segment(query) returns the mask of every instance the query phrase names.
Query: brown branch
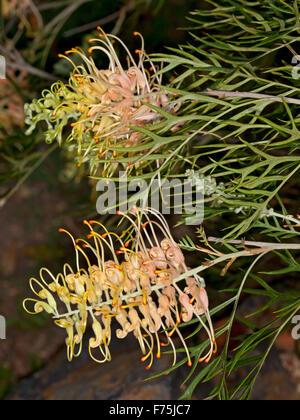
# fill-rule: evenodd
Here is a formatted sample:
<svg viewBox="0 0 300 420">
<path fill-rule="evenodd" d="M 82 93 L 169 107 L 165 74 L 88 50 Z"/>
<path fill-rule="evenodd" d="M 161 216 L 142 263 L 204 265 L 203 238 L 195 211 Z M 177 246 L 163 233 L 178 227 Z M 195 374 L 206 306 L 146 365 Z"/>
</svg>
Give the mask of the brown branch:
<svg viewBox="0 0 300 420">
<path fill-rule="evenodd" d="M 293 244 L 275 243 L 263 242 L 259 242 L 240 240 L 231 240 L 227 241 L 221 238 L 209 237 L 208 240 L 210 242 L 218 243 L 221 245 L 225 243 L 238 245 L 247 246 L 252 246 L 261 248 L 278 249 L 280 250 L 285 249 L 293 249 L 300 250 L 300 244 Z"/>
<path fill-rule="evenodd" d="M 128 4 L 124 6 L 119 10 L 110 15 L 98 20 L 64 32 L 64 37 L 68 37 L 87 31 L 95 29 L 97 26 L 101 26 L 109 23 L 115 20 L 116 19 L 118 19 L 112 33 L 116 35 L 119 31 L 121 26 L 126 18 L 126 14 L 132 10 L 133 9 L 133 5 L 132 4 Z"/>
<path fill-rule="evenodd" d="M 10 51 L 0 45 L 0 53 L 5 57 L 6 61 L 7 67 L 13 70 L 25 71 L 26 72 L 47 80 L 52 81 L 57 81 L 57 78 L 51 74 L 35 67 L 26 62 L 20 53 L 15 49 Z"/>
<path fill-rule="evenodd" d="M 57 78 L 52 75 L 51 74 L 41 70 L 32 66 L 27 63 L 7 62 L 7 67 L 16 70 L 24 71 L 31 74 L 47 80 L 50 81 L 57 81 Z"/>
<path fill-rule="evenodd" d="M 98 26 L 101 26 L 111 22 L 119 17 L 120 11 L 118 11 L 106 17 L 87 24 L 81 26 L 67 31 L 63 34 L 64 37 L 68 37 L 87 31 L 94 29 Z"/>
<path fill-rule="evenodd" d="M 92 0 L 78 0 L 72 3 L 60 13 L 53 18 L 53 20 L 48 23 L 44 28 L 43 32 L 46 34 L 51 32 L 55 27 L 58 24 L 65 19 L 67 19 L 80 7 L 86 2 L 90 2 Z"/>
<path fill-rule="evenodd" d="M 247 98 L 251 99 L 270 100 L 270 102 L 277 102 L 300 105 L 300 99 L 296 99 L 287 97 L 283 97 L 270 95 L 261 94 L 248 92 L 230 91 L 220 91 L 209 89 L 208 90 L 203 92 L 199 92 L 199 94 L 206 96 L 210 96 L 217 97 L 220 99 L 229 98 Z"/>
</svg>

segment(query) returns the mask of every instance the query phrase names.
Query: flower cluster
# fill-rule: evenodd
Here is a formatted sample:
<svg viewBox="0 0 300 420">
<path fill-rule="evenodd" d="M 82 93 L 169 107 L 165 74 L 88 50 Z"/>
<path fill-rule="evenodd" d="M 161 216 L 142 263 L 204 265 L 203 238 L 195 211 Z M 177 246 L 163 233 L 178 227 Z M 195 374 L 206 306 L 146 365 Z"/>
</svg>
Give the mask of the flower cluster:
<svg viewBox="0 0 300 420">
<path fill-rule="evenodd" d="M 63 130 L 66 126 L 71 126 L 71 131 L 66 141 L 73 152 L 77 149 L 77 163 L 79 167 L 85 162 L 89 162 L 92 172 L 96 171 L 101 162 L 104 166 L 104 175 L 109 177 L 115 170 L 120 158 L 129 157 L 133 147 L 138 146 L 147 142 L 143 134 L 135 129 L 160 119 L 159 109 L 167 110 L 172 108 L 168 96 L 155 84 L 162 85 L 162 76 L 146 54 L 142 35 L 137 32 L 133 33 L 142 39 L 142 46 L 140 50 L 136 50 L 140 60 L 136 61 L 122 40 L 113 35 L 107 34 L 99 27 L 98 38 L 90 39 L 89 57 L 80 47 L 73 48 L 58 56 L 69 61 L 74 68 L 68 84 L 60 82 L 54 84 L 50 91 L 44 91 L 42 98 L 26 105 L 26 123 L 30 125 L 28 134 L 34 130 L 38 122 L 43 120 L 47 122 L 49 129 L 45 132 L 46 142 L 50 143 L 57 140 L 61 145 Z M 109 68 L 100 70 L 96 67 L 92 54 L 99 51 L 105 54 L 109 61 Z M 127 63 L 126 68 L 122 65 L 114 46 L 116 42 L 124 48 L 127 55 Z M 150 69 L 145 68 L 145 60 L 149 62 Z M 75 64 L 78 60 L 83 62 L 79 65 Z M 116 161 L 116 165 L 112 165 L 112 160 Z"/>
<path fill-rule="evenodd" d="M 66 330 L 67 334 L 66 344 L 68 357 L 70 361 L 81 353 L 83 336 L 87 328 L 88 318 L 91 318 L 94 335 L 89 341 L 89 351 L 92 358 L 100 363 L 112 360 L 109 348 L 112 335 L 112 322 L 114 318 L 117 324 L 116 335 L 119 339 L 123 339 L 132 332 L 138 341 L 143 355 L 142 362 L 148 361 L 147 370 L 151 367 L 155 356 L 160 359 L 162 347 L 171 346 L 174 354 L 174 366 L 177 358 L 174 338 L 176 334 L 186 352 L 188 364 L 192 365 L 191 355 L 185 340 L 180 330 L 180 324 L 197 318 L 207 333 L 209 339 L 206 353 L 199 361 L 209 362 L 216 349 L 216 343 L 209 311 L 208 297 L 204 287 L 203 279 L 197 276 L 191 278 L 183 275 L 188 271 L 183 254 L 171 234 L 168 224 L 161 214 L 150 208 L 142 210 L 134 208 L 131 214 L 118 213 L 131 224 L 121 236 L 106 230 L 105 226 L 96 221 L 84 221 L 89 230 L 88 238 L 75 240 L 69 232 L 61 228 L 72 240 L 76 254 L 76 268 L 75 272 L 68 263 L 64 267 L 63 272 L 55 278 L 47 268 L 40 271 L 40 280 L 30 279 L 30 286 L 38 299 L 29 298 L 24 301 L 24 307 L 28 313 L 36 314 L 45 311 L 53 316 L 56 324 Z M 81 267 L 81 256 L 87 264 L 87 269 Z M 67 309 L 60 313 L 59 307 L 62 303 Z M 184 287 L 180 287 L 180 276 L 185 282 Z M 107 250 L 111 255 L 111 260 L 106 260 Z M 99 356 L 95 356 L 95 351 L 99 351 Z"/>
</svg>

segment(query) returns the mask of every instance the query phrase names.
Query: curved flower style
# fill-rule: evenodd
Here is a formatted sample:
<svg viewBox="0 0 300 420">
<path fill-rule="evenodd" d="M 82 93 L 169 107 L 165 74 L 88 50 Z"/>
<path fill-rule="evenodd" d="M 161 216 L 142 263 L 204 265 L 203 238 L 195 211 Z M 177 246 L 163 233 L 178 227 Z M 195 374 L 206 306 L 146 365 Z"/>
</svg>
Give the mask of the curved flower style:
<svg viewBox="0 0 300 420">
<path fill-rule="evenodd" d="M 43 120 L 47 121 L 46 141 L 50 143 L 57 140 L 62 144 L 62 131 L 70 123 L 72 131 L 65 143 L 76 142 L 72 149 L 77 148 L 78 157 L 77 162 L 80 167 L 83 162 L 89 162 L 92 172 L 96 171 L 100 162 L 104 163 L 104 176 L 112 175 L 118 165 L 111 165 L 111 158 L 118 162 L 118 158 L 130 156 L 133 147 L 142 144 L 144 135 L 132 128 L 146 125 L 161 118 L 156 108 L 166 109 L 171 108 L 168 96 L 154 84 L 162 85 L 162 77 L 145 52 L 143 36 L 137 32 L 133 33 L 142 39 L 142 48 L 135 52 L 140 56 L 137 63 L 122 40 L 112 34 L 107 34 L 99 27 L 98 38 L 90 39 L 89 58 L 80 47 L 73 48 L 58 56 L 68 60 L 75 67 L 68 84 L 60 82 L 53 85 L 50 91 L 43 91 L 43 98 L 25 106 L 27 117 L 26 121 L 30 126 L 28 133 L 32 132 L 39 121 Z M 109 59 L 109 69 L 99 70 L 91 55 L 97 51 L 104 53 Z M 127 55 L 127 64 L 126 69 L 122 64 L 113 45 L 117 42 L 124 48 Z M 69 56 L 73 54 L 77 55 L 83 64 L 77 66 Z M 149 71 L 145 67 L 146 58 L 152 67 Z"/>
<path fill-rule="evenodd" d="M 94 361 L 101 363 L 112 360 L 109 348 L 112 331 L 112 321 L 114 317 L 119 325 L 116 334 L 119 339 L 124 339 L 129 333 L 133 333 L 139 343 L 143 355 L 142 362 L 148 361 L 147 370 L 151 367 L 155 356 L 160 359 L 162 347 L 171 346 L 174 354 L 174 367 L 177 357 L 175 344 L 172 338 L 176 334 L 181 342 L 186 353 L 188 365 L 193 365 L 188 347 L 179 327 L 182 321 L 187 323 L 196 317 L 208 334 L 208 351 L 199 361 L 208 363 L 216 350 L 216 342 L 209 312 L 209 304 L 203 281 L 200 277 L 186 278 L 186 284 L 183 289 L 179 287 L 178 277 L 188 271 L 183 254 L 171 234 L 168 224 L 161 214 L 152 209 L 139 210 L 135 207 L 130 215 L 118 213 L 130 222 L 130 226 L 120 237 L 112 232 L 108 232 L 102 224 L 96 221 L 84 221 L 89 230 L 88 240 L 82 239 L 75 240 L 70 233 L 62 229 L 72 240 L 76 254 L 76 267 L 75 271 L 66 263 L 62 273 L 55 278 L 47 268 L 40 271 L 40 280 L 30 279 L 30 286 L 38 299 L 26 299 L 23 304 L 27 312 L 35 314 L 45 311 L 52 315 L 57 325 L 65 329 L 67 333 L 66 340 L 68 359 L 79 356 L 82 350 L 82 340 L 87 327 L 88 316 L 91 318 L 94 337 L 89 340 L 89 352 Z M 82 268 L 80 260 L 81 255 L 87 263 L 87 269 Z M 62 314 L 58 308 L 61 303 L 67 308 Z M 101 355 L 101 360 L 94 355 L 96 348 Z M 111 259 L 106 261 L 107 250 L 111 255 Z M 34 309 L 28 309 L 28 303 L 32 304 Z M 50 277 L 50 282 L 45 279 L 46 274 Z"/>
</svg>

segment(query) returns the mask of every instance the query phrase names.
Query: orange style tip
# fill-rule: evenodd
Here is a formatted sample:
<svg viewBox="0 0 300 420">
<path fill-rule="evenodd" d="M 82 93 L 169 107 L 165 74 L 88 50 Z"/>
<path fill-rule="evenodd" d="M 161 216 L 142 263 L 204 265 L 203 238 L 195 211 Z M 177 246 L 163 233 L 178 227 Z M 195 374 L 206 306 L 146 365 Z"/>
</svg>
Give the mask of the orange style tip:
<svg viewBox="0 0 300 420">
<path fill-rule="evenodd" d="M 81 167 L 81 163 L 77 164 L 77 167 L 80 168 Z"/>
<path fill-rule="evenodd" d="M 57 114 L 56 113 L 52 113 L 52 117 L 56 117 Z"/>
<path fill-rule="evenodd" d="M 93 39 L 89 39 L 88 42 L 88 43 L 92 43 L 93 41 Z"/>
<path fill-rule="evenodd" d="M 167 372 L 163 374 L 166 376 L 168 376 L 170 374 Z"/>
<path fill-rule="evenodd" d="M 158 359 L 162 358 L 161 357 L 160 353 L 159 355 L 158 353 L 156 357 L 158 358 L 156 359 Z"/>
<path fill-rule="evenodd" d="M 89 53 L 91 55 L 93 50 L 92 49 L 91 47 L 88 51 L 88 55 Z"/>
<path fill-rule="evenodd" d="M 214 337 L 212 340 L 213 345 L 214 344 L 216 343 L 216 339 Z"/>
<path fill-rule="evenodd" d="M 191 367 L 192 367 L 192 362 L 188 362 L 188 366 Z"/>
<path fill-rule="evenodd" d="M 57 230 L 61 233 L 64 231 L 62 230 L 64 229 L 60 228 Z"/>
<path fill-rule="evenodd" d="M 208 364 L 210 360 L 208 359 L 206 359 L 205 362 L 205 364 Z"/>
<path fill-rule="evenodd" d="M 65 57 L 61 54 L 58 54 L 58 58 L 63 58 Z"/>
<path fill-rule="evenodd" d="M 87 248 L 87 245 L 85 244 L 81 245 L 84 247 L 82 248 Z"/>
<path fill-rule="evenodd" d="M 119 216 L 121 216 L 121 212 L 119 210 L 115 213 Z"/>
<path fill-rule="evenodd" d="M 146 229 L 146 226 L 148 225 L 144 224 L 142 226 L 143 229 Z"/>
<path fill-rule="evenodd" d="M 90 219 L 88 223 L 91 224 L 91 225 L 95 223 L 95 221 L 91 220 Z"/>
<path fill-rule="evenodd" d="M 135 36 L 138 36 L 139 34 L 139 33 L 135 31 L 136 32 L 133 32 L 134 37 Z"/>
<path fill-rule="evenodd" d="M 150 366 L 147 366 L 146 369 L 148 372 L 150 370 Z"/>
</svg>

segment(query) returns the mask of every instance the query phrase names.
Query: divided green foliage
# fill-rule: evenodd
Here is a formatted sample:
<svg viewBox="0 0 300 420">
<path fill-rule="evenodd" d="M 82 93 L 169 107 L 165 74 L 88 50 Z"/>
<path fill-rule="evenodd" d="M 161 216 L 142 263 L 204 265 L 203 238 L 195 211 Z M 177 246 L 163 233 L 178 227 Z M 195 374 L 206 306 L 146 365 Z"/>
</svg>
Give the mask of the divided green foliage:
<svg viewBox="0 0 300 420">
<path fill-rule="evenodd" d="M 167 120 L 151 130 L 170 137 L 170 131 L 176 127 L 176 135 L 183 135 L 182 141 L 174 145 L 174 155 L 184 155 L 186 162 L 201 174 L 210 176 L 225 187 L 223 193 L 215 194 L 206 204 L 212 217 L 217 213 L 211 211 L 211 207 L 218 208 L 218 214 L 227 213 L 229 209 L 239 214 L 238 221 L 227 236 L 245 235 L 258 221 L 270 207 L 282 189 L 300 173 L 298 113 L 300 87 L 295 66 L 297 63 L 293 46 L 299 41 L 299 0 L 288 5 L 285 1 L 250 2 L 241 0 L 237 2 L 229 0 L 220 2 L 206 1 L 207 10 L 203 8 L 192 13 L 189 19 L 191 26 L 185 29 L 190 31 L 192 39 L 189 44 L 170 49 L 172 54 L 159 54 L 154 56 L 154 61 L 165 63 L 163 72 L 177 75 L 168 89 L 182 105 L 176 116 L 165 116 Z M 169 175 L 171 164 L 170 160 L 160 169 Z"/>
</svg>

